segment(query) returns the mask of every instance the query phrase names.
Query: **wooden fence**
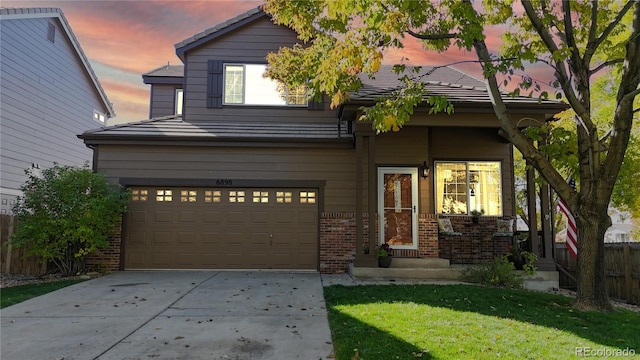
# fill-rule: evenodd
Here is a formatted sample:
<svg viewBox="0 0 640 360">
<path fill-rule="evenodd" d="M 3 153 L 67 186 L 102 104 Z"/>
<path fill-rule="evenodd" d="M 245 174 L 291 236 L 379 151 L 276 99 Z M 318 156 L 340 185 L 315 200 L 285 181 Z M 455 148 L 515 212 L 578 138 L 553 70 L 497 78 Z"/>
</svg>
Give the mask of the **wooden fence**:
<svg viewBox="0 0 640 360">
<path fill-rule="evenodd" d="M 25 257 L 25 250 L 21 248 L 15 248 L 12 244 L 10 240 L 11 235 L 16 231 L 18 224 L 15 216 L 5 215 L 0 215 L 0 272 L 13 274 L 34 275 L 41 275 L 47 273 L 47 264 L 38 257 L 34 256 Z"/>
<path fill-rule="evenodd" d="M 609 243 L 605 245 L 605 256 L 604 261 L 607 280 L 608 294 L 611 299 L 621 300 L 631 304 L 640 305 L 640 243 L 636 242 L 629 243 Z M 575 290 L 576 261 L 567 250 L 565 244 L 556 244 L 555 254 L 557 263 L 569 273 L 569 275 L 560 270 L 560 287 Z"/>
</svg>

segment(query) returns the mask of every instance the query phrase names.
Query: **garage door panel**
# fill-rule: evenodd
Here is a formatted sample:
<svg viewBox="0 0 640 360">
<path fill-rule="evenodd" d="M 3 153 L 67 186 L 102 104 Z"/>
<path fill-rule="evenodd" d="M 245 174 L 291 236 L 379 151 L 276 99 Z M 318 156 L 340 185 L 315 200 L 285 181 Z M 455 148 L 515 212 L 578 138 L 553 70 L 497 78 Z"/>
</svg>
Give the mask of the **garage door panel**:
<svg viewBox="0 0 640 360">
<path fill-rule="evenodd" d="M 173 211 L 169 210 L 164 210 L 162 211 L 155 211 L 154 214 L 154 219 L 156 223 L 171 223 L 173 220 Z"/>
<path fill-rule="evenodd" d="M 142 245 L 146 244 L 147 237 L 147 232 L 145 231 L 133 231 L 131 232 L 130 233 L 130 238 L 128 243 L 135 246 L 136 245 Z"/>
<path fill-rule="evenodd" d="M 148 222 L 148 216 L 147 211 L 143 210 L 133 211 L 129 210 L 129 222 L 132 224 L 144 224 Z"/>
<path fill-rule="evenodd" d="M 244 211 L 233 210 L 226 213 L 227 224 L 236 225 L 241 224 L 239 225 L 244 225 L 248 216 L 248 214 Z"/>
<path fill-rule="evenodd" d="M 173 263 L 172 258 L 173 258 L 173 254 L 169 252 L 155 252 L 151 254 L 151 261 L 150 265 L 154 268 L 167 268 Z"/>
<path fill-rule="evenodd" d="M 220 246 L 224 243 L 222 238 L 221 233 L 215 232 L 203 232 L 202 235 L 202 244 L 205 246 Z"/>
<path fill-rule="evenodd" d="M 172 235 L 173 235 L 171 231 L 156 231 L 153 233 L 152 244 L 171 244 L 172 242 Z"/>
<path fill-rule="evenodd" d="M 221 211 L 216 211 L 204 210 L 204 223 L 207 224 L 222 224 L 224 221 L 224 216 Z"/>
<path fill-rule="evenodd" d="M 298 224 L 303 225 L 315 225 L 317 222 L 317 214 L 316 212 L 306 211 L 302 211 L 298 213 Z"/>
<path fill-rule="evenodd" d="M 179 212 L 179 219 L 180 223 L 188 223 L 193 224 L 197 222 L 198 214 L 196 211 L 184 211 L 184 210 Z"/>
<path fill-rule="evenodd" d="M 124 248 L 125 258 L 125 268 L 191 269 L 198 268 L 264 269 L 317 269 L 318 251 L 317 205 L 311 195 L 318 193 L 310 190 L 282 189 L 218 189 L 169 187 L 164 189 L 147 188 L 147 201 L 131 201 L 128 217 Z M 302 198 L 302 192 L 306 193 L 306 203 Z M 142 199 L 142 186 L 138 198 Z"/>
<path fill-rule="evenodd" d="M 191 245 L 195 245 L 198 241 L 198 234 L 195 232 L 178 232 L 177 234 L 178 238 L 177 240 L 179 244 L 186 246 Z"/>
</svg>

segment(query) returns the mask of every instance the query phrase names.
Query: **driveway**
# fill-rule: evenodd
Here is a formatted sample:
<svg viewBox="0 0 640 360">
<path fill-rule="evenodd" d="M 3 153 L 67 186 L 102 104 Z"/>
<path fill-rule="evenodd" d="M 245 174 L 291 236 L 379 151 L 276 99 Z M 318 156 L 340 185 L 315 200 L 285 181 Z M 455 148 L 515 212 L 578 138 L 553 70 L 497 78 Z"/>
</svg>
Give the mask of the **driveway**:
<svg viewBox="0 0 640 360">
<path fill-rule="evenodd" d="M 102 360 L 145 359 L 279 359 L 328 359 L 333 352 L 320 275 L 315 272 L 294 273 L 290 272 L 174 271 L 129 271 L 115 273 L 68 287 L 28 301 L 0 310 L 1 334 L 0 359 L 98 359 Z"/>
</svg>

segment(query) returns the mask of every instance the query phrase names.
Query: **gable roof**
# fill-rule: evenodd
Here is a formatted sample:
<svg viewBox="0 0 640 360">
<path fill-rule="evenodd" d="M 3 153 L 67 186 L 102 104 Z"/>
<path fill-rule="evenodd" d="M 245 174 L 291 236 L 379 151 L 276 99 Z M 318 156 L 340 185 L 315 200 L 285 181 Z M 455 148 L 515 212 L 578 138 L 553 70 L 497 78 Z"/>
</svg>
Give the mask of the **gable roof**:
<svg viewBox="0 0 640 360">
<path fill-rule="evenodd" d="M 480 105 L 491 107 L 491 99 L 484 81 L 467 74 L 449 66 L 423 66 L 418 73 L 405 73 L 410 77 L 419 78 L 425 85 L 427 92 L 425 99 L 431 95 L 438 95 L 445 96 L 455 105 L 466 105 L 476 107 Z M 351 93 L 349 103 L 360 104 L 365 104 L 373 102 L 378 98 L 392 93 L 400 87 L 403 83 L 399 80 L 404 74 L 397 74 L 392 71 L 393 66 L 384 64 L 371 80 L 368 76 L 361 76 L 363 87 L 357 91 Z M 504 91 L 502 97 L 508 108 L 535 108 L 540 112 L 550 113 L 564 110 L 568 107 L 564 102 L 525 96 L 512 96 Z"/>
<path fill-rule="evenodd" d="M 0 8 L 0 20 L 13 20 L 39 18 L 57 19 L 62 27 L 67 38 L 72 45 L 78 58 L 83 65 L 83 69 L 90 79 L 98 93 L 101 100 L 107 110 L 109 117 L 114 117 L 115 113 L 114 109 L 90 64 L 90 63 L 73 32 L 61 9 L 57 8 Z"/>
<path fill-rule="evenodd" d="M 233 31 L 238 28 L 243 26 L 263 17 L 268 17 L 270 16 L 263 11 L 263 7 L 262 5 L 249 10 L 235 17 L 214 26 L 192 36 L 174 45 L 176 49 L 177 56 L 184 61 L 184 53 L 194 48 Z"/>
</svg>

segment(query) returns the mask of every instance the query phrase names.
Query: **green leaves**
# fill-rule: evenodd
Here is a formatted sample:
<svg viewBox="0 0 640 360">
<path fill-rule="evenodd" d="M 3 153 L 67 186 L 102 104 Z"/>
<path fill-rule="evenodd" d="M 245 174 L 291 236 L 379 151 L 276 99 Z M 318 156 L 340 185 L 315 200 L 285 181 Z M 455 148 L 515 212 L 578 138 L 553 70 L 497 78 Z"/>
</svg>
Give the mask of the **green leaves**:
<svg viewBox="0 0 640 360">
<path fill-rule="evenodd" d="M 105 178 L 85 167 L 81 169 L 68 166 L 56 165 L 42 172 L 42 178 L 28 172 L 30 178 L 20 187 L 24 194 L 19 198 L 13 210 L 19 219 L 20 225 L 13 238 L 15 245 L 27 248 L 29 253 L 38 255 L 55 263 L 64 274 L 73 275 L 83 268 L 85 256 L 109 245 L 108 238 L 120 220 L 120 215 L 125 211 L 129 196 L 128 192 L 117 186 L 109 184 Z"/>
</svg>

